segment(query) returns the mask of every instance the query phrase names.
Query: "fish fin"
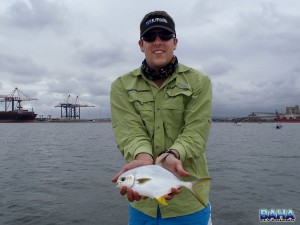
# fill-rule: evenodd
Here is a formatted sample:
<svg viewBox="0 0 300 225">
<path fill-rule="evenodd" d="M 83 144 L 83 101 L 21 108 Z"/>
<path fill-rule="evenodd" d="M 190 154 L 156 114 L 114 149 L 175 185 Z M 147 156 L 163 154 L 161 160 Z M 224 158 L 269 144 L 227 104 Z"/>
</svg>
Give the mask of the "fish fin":
<svg viewBox="0 0 300 225">
<path fill-rule="evenodd" d="M 168 205 L 164 197 L 162 196 L 155 198 L 160 204 L 167 206 Z"/>
<path fill-rule="evenodd" d="M 198 188 L 204 184 L 208 183 L 210 180 L 210 178 L 203 178 L 198 180 L 194 182 L 193 183 L 192 188 L 189 188 L 192 193 L 197 199 L 205 208 L 207 207 L 204 200 L 203 199 L 200 195 L 196 193 L 197 188 Z"/>
<path fill-rule="evenodd" d="M 193 187 L 199 187 L 204 184 L 208 183 L 211 179 L 212 178 L 207 177 L 209 178 L 202 178 L 194 182 L 193 183 Z"/>
<path fill-rule="evenodd" d="M 140 183 L 138 184 L 143 184 L 151 180 L 150 178 L 141 178 L 139 179 L 136 180 Z"/>
</svg>

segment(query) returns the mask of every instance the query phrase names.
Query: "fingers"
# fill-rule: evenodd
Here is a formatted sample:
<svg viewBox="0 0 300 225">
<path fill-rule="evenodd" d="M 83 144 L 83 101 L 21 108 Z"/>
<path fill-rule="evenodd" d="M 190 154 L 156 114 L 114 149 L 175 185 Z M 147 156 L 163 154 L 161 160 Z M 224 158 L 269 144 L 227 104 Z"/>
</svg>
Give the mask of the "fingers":
<svg viewBox="0 0 300 225">
<path fill-rule="evenodd" d="M 118 179 L 120 175 L 129 170 L 133 168 L 134 168 L 133 163 L 128 163 L 130 164 L 126 164 L 112 179 L 112 183 L 113 181 L 114 183 L 117 182 L 117 178 Z"/>
<path fill-rule="evenodd" d="M 181 189 L 177 188 L 172 188 L 171 191 L 172 194 L 175 195 L 179 194 L 181 191 Z"/>
<path fill-rule="evenodd" d="M 137 201 L 138 201 L 142 198 L 139 194 L 138 192 L 131 190 L 133 189 L 128 188 L 125 186 L 121 188 L 120 193 L 120 194 L 124 196 L 125 195 L 127 194 L 127 197 L 130 202 Z"/>
<path fill-rule="evenodd" d="M 191 176 L 190 173 L 189 173 L 185 170 L 184 169 L 181 163 L 182 162 L 178 163 L 177 162 L 176 169 L 176 173 L 181 176 Z"/>
<path fill-rule="evenodd" d="M 174 198 L 174 195 L 171 193 L 167 195 L 162 196 L 166 199 L 164 200 L 170 200 Z"/>
<path fill-rule="evenodd" d="M 120 189 L 120 193 L 122 196 L 126 195 L 127 191 L 127 187 L 125 186 L 124 186 Z"/>
<path fill-rule="evenodd" d="M 163 197 L 167 200 L 170 200 L 174 198 L 175 196 L 176 195 L 180 193 L 182 191 L 178 188 L 172 188 L 171 191 L 172 192 L 168 194 Z"/>
<path fill-rule="evenodd" d="M 112 182 L 115 183 L 117 182 L 119 176 L 123 173 L 123 169 L 115 175 L 112 179 Z"/>
<path fill-rule="evenodd" d="M 121 174 L 123 174 L 125 172 L 138 166 L 139 165 L 134 162 L 136 161 L 134 161 L 130 163 L 125 165 L 112 179 L 112 183 L 113 181 L 114 183 L 118 181 L 117 180 Z"/>
<path fill-rule="evenodd" d="M 138 201 L 142 199 L 146 199 L 148 198 L 144 196 L 140 196 L 138 192 L 134 191 L 130 188 L 128 188 L 125 186 L 121 188 L 120 193 L 123 196 L 127 194 L 128 201 L 132 202 L 134 201 Z M 178 188 L 172 188 L 171 191 L 172 192 L 168 194 L 163 196 L 166 200 L 170 200 L 174 198 L 174 196 L 180 193 L 182 191 Z"/>
</svg>

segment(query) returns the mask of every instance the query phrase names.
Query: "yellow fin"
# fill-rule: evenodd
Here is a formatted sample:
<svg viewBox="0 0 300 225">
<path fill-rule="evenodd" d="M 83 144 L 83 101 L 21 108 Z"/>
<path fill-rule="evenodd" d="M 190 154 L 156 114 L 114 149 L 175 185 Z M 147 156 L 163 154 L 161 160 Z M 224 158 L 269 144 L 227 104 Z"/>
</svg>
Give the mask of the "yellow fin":
<svg viewBox="0 0 300 225">
<path fill-rule="evenodd" d="M 150 178 L 141 178 L 139 179 L 136 180 L 140 183 L 138 184 L 143 184 L 151 180 Z"/>
<path fill-rule="evenodd" d="M 162 196 L 158 197 L 155 199 L 161 204 L 167 206 L 168 204 L 166 202 L 165 198 Z"/>
</svg>

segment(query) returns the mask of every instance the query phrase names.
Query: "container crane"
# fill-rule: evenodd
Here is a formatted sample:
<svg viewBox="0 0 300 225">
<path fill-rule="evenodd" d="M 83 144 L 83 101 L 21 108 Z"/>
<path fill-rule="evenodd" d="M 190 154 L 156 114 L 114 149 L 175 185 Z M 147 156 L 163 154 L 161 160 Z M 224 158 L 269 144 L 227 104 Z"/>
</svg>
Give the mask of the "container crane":
<svg viewBox="0 0 300 225">
<path fill-rule="evenodd" d="M 95 107 L 95 106 L 84 104 L 79 104 L 79 97 L 78 95 L 75 99 L 70 95 L 69 94 L 65 102 L 61 103 L 60 103 L 54 107 L 60 107 L 61 109 L 61 118 L 72 119 L 80 119 L 80 109 L 83 107 Z"/>
<path fill-rule="evenodd" d="M 5 112 L 9 111 L 9 108 L 11 104 L 11 111 L 19 111 L 23 108 L 21 104 L 22 101 L 26 101 L 37 100 L 37 98 L 33 98 L 28 96 L 16 87 L 11 94 L 7 95 L 0 95 L 0 102 L 4 102 L 5 104 Z"/>
</svg>

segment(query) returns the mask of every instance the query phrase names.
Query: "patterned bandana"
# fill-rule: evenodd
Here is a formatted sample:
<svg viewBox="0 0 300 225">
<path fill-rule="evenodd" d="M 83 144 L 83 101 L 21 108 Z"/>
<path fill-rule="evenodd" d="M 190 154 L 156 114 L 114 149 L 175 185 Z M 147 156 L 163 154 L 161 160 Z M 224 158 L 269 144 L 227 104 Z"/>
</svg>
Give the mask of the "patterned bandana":
<svg viewBox="0 0 300 225">
<path fill-rule="evenodd" d="M 158 80 L 163 78 L 167 78 L 171 76 L 174 72 L 178 63 L 177 57 L 175 56 L 173 56 L 172 60 L 164 67 L 160 69 L 153 69 L 148 66 L 145 58 L 144 60 L 141 67 L 143 72 L 146 77 L 147 78 L 151 80 Z"/>
</svg>

